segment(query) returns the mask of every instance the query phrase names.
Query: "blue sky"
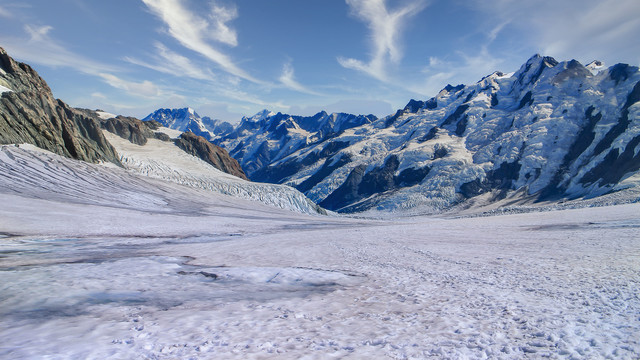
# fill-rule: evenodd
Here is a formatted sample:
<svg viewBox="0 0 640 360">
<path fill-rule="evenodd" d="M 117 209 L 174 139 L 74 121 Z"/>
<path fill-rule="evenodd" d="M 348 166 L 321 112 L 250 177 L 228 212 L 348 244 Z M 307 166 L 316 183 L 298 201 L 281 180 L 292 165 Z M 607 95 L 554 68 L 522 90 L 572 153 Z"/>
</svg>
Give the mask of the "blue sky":
<svg viewBox="0 0 640 360">
<path fill-rule="evenodd" d="M 638 65 L 640 58 L 640 0 L 492 0 L 108 0 L 0 0 L 0 43 L 14 58 L 31 64 L 49 84 L 55 95 L 72 105 L 141 117 L 160 107 L 193 107 L 201 114 L 233 122 L 264 109 L 308 116 L 320 110 L 386 115 L 403 106 L 412 98 L 425 99 L 432 97 L 447 84 L 472 83 L 496 70 L 512 72 L 535 53 L 552 56 L 559 60 L 577 59 L 585 64 L 597 58 L 609 66 L 621 62 Z"/>
</svg>

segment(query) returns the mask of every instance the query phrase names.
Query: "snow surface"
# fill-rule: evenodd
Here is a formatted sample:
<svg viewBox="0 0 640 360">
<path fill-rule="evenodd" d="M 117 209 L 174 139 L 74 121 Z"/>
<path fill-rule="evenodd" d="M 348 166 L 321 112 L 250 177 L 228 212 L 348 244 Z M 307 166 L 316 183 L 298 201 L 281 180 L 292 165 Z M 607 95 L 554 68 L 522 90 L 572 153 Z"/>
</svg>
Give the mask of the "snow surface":
<svg viewBox="0 0 640 360">
<path fill-rule="evenodd" d="M 169 136 L 170 138 L 175 139 L 180 137 L 183 132 L 178 130 L 175 130 L 170 128 L 164 127 L 160 127 L 156 132 L 164 133 L 165 134 Z"/>
<path fill-rule="evenodd" d="M 450 359 L 596 358 L 635 359 L 640 357 L 640 217 L 640 204 L 485 217 L 441 218 L 418 217 L 378 220 L 303 215 L 119 170 L 10 146 L 0 148 L 0 358 L 7 359 L 131 359 L 253 359 L 262 358 L 313 359 L 339 358 Z"/>
<path fill-rule="evenodd" d="M 8 88 L 1 85 L 0 86 L 0 94 L 4 93 L 5 92 L 12 92 L 12 90 Z"/>
<path fill-rule="evenodd" d="M 105 120 L 117 117 L 117 115 L 110 113 L 102 111 L 96 111 L 96 112 L 100 118 Z"/>
</svg>

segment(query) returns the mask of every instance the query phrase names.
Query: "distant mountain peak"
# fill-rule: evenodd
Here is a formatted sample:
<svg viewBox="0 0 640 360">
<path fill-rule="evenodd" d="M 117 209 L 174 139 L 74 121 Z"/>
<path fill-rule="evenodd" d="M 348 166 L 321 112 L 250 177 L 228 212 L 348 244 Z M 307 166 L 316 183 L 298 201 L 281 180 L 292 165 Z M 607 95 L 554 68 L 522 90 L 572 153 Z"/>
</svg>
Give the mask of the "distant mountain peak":
<svg viewBox="0 0 640 360">
<path fill-rule="evenodd" d="M 207 117 L 200 117 L 196 111 L 189 106 L 184 108 L 173 109 L 163 108 L 159 109 L 150 114 L 142 120 L 147 121 L 153 120 L 157 121 L 165 127 L 184 132 L 190 131 L 197 135 L 205 138 L 210 141 L 219 136 L 223 136 L 233 128 L 229 123 Z"/>
<path fill-rule="evenodd" d="M 605 68 L 605 63 L 601 61 L 597 60 L 593 60 L 593 61 L 586 65 L 586 67 L 591 73 L 595 75 Z"/>
</svg>

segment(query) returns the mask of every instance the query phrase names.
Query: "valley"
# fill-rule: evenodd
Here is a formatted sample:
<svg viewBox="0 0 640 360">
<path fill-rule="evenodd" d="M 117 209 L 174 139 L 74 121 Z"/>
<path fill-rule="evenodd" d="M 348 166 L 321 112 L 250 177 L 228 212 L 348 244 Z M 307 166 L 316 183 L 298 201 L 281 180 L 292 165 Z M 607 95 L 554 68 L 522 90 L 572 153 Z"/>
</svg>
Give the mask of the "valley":
<svg viewBox="0 0 640 360">
<path fill-rule="evenodd" d="M 640 265 L 638 204 L 482 217 L 454 216 L 365 218 L 307 215 L 135 174 L 113 166 L 93 165 L 24 147 L 4 146 L 0 152 L 3 167 L 0 179 L 0 234 L 0 317 L 0 358 L 22 359 L 117 358 L 387 358 L 606 358 L 629 359 L 639 357 Z M 17 177 L 43 165 L 52 173 L 35 171 L 19 182 Z"/>
</svg>

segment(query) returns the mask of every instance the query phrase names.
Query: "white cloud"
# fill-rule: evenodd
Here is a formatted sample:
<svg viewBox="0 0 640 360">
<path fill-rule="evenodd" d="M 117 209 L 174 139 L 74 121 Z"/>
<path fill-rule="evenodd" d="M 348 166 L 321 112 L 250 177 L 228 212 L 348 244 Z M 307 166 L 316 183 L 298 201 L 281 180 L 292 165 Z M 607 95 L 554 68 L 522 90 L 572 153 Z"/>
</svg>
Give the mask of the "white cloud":
<svg viewBox="0 0 640 360">
<path fill-rule="evenodd" d="M 212 8 L 212 12 L 210 18 L 213 22 L 214 30 L 211 35 L 213 39 L 232 46 L 238 46 L 237 35 L 235 30 L 228 27 L 226 23 L 235 19 L 238 17 L 237 8 L 233 7 L 228 8 L 214 4 Z"/>
<path fill-rule="evenodd" d="M 46 25 L 44 26 L 35 26 L 27 24 L 24 28 L 27 33 L 29 34 L 31 41 L 40 42 L 44 40 L 48 40 L 48 34 L 54 27 Z"/>
<path fill-rule="evenodd" d="M 27 24 L 23 28 L 29 38 L 19 37 L 7 37 L 0 34 L 0 44 L 14 57 L 30 63 L 44 65 L 54 67 L 69 67 L 86 74 L 95 75 L 102 72 L 115 72 L 119 70 L 116 66 L 110 65 L 84 57 L 67 49 L 49 35 L 55 29 L 49 25 L 39 26 Z"/>
<path fill-rule="evenodd" d="M 468 3 L 487 18 L 487 24 L 500 24 L 489 32 L 490 41 L 506 34 L 504 30 L 508 25 L 509 35 L 518 34 L 520 43 L 529 44 L 536 48 L 532 51 L 556 57 L 560 60 L 577 59 L 584 61 L 590 61 L 596 58 L 611 63 L 622 61 L 635 61 L 637 57 L 637 50 L 640 46 L 640 15 L 640 2 L 636 0 L 542 0 L 534 2 L 506 0 L 490 2 L 478 0 Z"/>
<path fill-rule="evenodd" d="M 165 94 L 153 83 L 147 80 L 140 82 L 133 82 L 122 79 L 112 74 L 102 73 L 98 74 L 105 82 L 111 86 L 125 91 L 130 94 L 144 97 L 149 98 L 154 98 Z"/>
<path fill-rule="evenodd" d="M 237 39 L 234 32 L 225 23 L 238 16 L 237 12 L 224 7 L 214 6 L 208 21 L 187 9 L 180 0 L 142 0 L 152 12 L 163 20 L 168 28 L 168 33 L 185 47 L 199 53 L 217 64 L 225 71 L 233 75 L 255 83 L 262 83 L 236 65 L 230 57 L 212 46 L 207 40 L 213 40 L 233 46 L 237 45 Z"/>
<path fill-rule="evenodd" d="M 180 77 L 184 76 L 196 79 L 213 81 L 215 78 L 214 74 L 208 69 L 203 68 L 192 63 L 190 59 L 174 52 L 169 49 L 161 43 L 156 43 L 155 45 L 158 55 L 153 64 L 129 57 L 124 57 L 124 60 L 133 64 L 149 68 L 156 71 Z"/>
<path fill-rule="evenodd" d="M 11 18 L 12 16 L 11 12 L 2 7 L 0 7 L 0 17 L 2 17 Z"/>
<path fill-rule="evenodd" d="M 389 12 L 384 0 L 346 0 L 353 14 L 362 21 L 366 22 L 371 34 L 373 52 L 372 57 L 368 63 L 356 59 L 339 57 L 338 62 L 344 67 L 364 72 L 375 78 L 383 81 L 387 80 L 386 67 L 389 61 L 397 64 L 402 58 L 400 35 L 408 18 L 420 12 L 427 4 L 422 0 L 412 0 L 402 7 Z"/>
<path fill-rule="evenodd" d="M 311 90 L 299 83 L 295 80 L 294 71 L 291 61 L 284 63 L 282 73 L 279 79 L 282 84 L 289 88 L 299 92 L 308 94 L 313 95 L 319 95 L 318 93 Z"/>
</svg>

